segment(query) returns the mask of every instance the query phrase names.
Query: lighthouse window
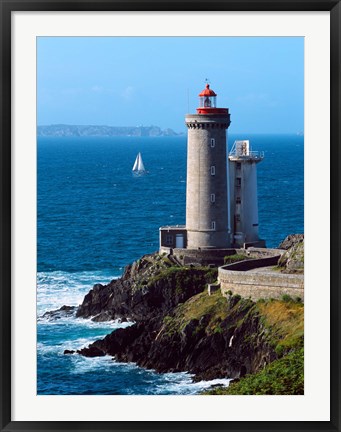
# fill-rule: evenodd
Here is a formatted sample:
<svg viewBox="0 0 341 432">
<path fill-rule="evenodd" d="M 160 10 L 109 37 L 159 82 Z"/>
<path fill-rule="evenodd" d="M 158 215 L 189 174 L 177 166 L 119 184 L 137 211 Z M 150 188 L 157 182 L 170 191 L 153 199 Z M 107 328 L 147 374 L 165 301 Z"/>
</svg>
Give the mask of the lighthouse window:
<svg viewBox="0 0 341 432">
<path fill-rule="evenodd" d="M 166 234 L 166 245 L 172 245 L 173 243 L 173 236 L 168 234 L 167 236 Z"/>
<path fill-rule="evenodd" d="M 240 197 L 236 197 L 236 203 L 239 204 L 241 203 L 241 198 Z"/>
<path fill-rule="evenodd" d="M 237 214 L 236 217 L 236 221 L 239 222 L 240 222 L 241 218 L 239 214 Z"/>
<path fill-rule="evenodd" d="M 241 179 L 242 178 L 238 177 L 236 179 L 236 185 L 240 187 L 241 185 Z"/>
<path fill-rule="evenodd" d="M 215 175 L 215 166 L 211 166 L 211 175 Z"/>
<path fill-rule="evenodd" d="M 236 163 L 236 168 L 239 169 L 241 169 L 241 163 L 239 162 Z"/>
<path fill-rule="evenodd" d="M 215 147 L 215 139 L 213 138 L 211 138 L 211 146 L 212 148 Z"/>
<path fill-rule="evenodd" d="M 212 230 L 216 230 L 216 223 L 217 222 L 213 221 L 211 223 L 211 228 Z"/>
<path fill-rule="evenodd" d="M 211 203 L 214 203 L 215 201 L 215 194 L 211 194 Z"/>
</svg>

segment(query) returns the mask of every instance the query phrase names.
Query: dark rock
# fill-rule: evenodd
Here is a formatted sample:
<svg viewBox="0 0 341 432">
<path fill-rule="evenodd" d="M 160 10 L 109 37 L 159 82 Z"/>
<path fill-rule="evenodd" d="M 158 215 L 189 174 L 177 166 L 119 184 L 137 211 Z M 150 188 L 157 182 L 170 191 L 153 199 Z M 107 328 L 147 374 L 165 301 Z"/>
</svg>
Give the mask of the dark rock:
<svg viewBox="0 0 341 432">
<path fill-rule="evenodd" d="M 264 363 L 264 357 L 277 358 L 274 349 L 268 343 L 263 330 L 263 325 L 258 315 L 249 312 L 255 304 L 250 300 L 243 304 L 243 309 L 237 305 L 226 320 L 218 321 L 221 332 L 209 332 L 210 316 L 205 314 L 199 319 L 192 319 L 178 332 L 169 333 L 163 321 L 158 318 L 139 322 L 128 328 L 116 330 L 101 340 L 97 341 L 85 349 L 79 351 L 81 355 L 93 356 L 112 355 L 117 361 L 128 362 L 135 362 L 140 366 L 162 372 L 188 371 L 195 374 L 194 381 L 211 380 L 217 378 L 236 378 L 260 369 Z M 233 335 L 233 345 L 229 345 Z M 250 336 L 254 336 L 254 341 Z"/>
<path fill-rule="evenodd" d="M 207 275 L 207 271 L 199 268 L 185 269 L 174 266 L 167 272 L 159 255 L 147 255 L 131 265 L 126 267 L 122 277 L 112 281 L 107 285 L 96 284 L 93 288 L 85 297 L 78 309 L 76 317 L 91 318 L 95 321 L 105 321 L 117 319 L 127 319 L 133 321 L 142 321 L 166 314 L 177 305 L 185 301 L 192 296 L 204 290 L 207 282 L 213 282 L 215 276 L 210 279 Z M 160 277 L 161 273 L 165 271 L 165 277 Z M 171 271 L 173 269 L 179 271 Z"/>
<path fill-rule="evenodd" d="M 77 350 L 77 353 L 83 355 L 81 356 L 90 357 L 97 357 L 104 356 L 107 354 L 95 346 L 91 345 L 87 348 L 82 348 L 81 350 Z"/>
<path fill-rule="evenodd" d="M 129 327 L 115 330 L 104 338 L 95 342 L 88 347 L 77 351 L 81 355 L 92 357 L 109 355 L 122 362 L 134 362 L 143 367 L 161 372 L 169 372 L 186 371 L 195 374 L 194 381 L 211 380 L 217 378 L 237 378 L 264 368 L 265 359 L 268 364 L 276 358 L 275 348 L 269 341 L 265 327 L 253 301 L 236 296 L 232 296 L 220 303 L 220 312 L 216 314 L 209 309 L 198 318 L 181 315 L 184 306 L 191 303 L 195 295 L 204 291 L 207 282 L 212 283 L 215 277 L 214 271 L 200 268 L 173 268 L 160 273 L 161 259 L 153 256 L 146 256 L 125 269 L 123 276 L 107 285 L 95 285 L 85 298 L 77 313 L 79 317 L 93 317 L 93 320 L 120 319 L 128 319 L 136 322 Z M 201 293 L 197 298 L 203 298 Z"/>
<path fill-rule="evenodd" d="M 63 354 L 66 355 L 73 354 L 76 352 L 73 350 L 69 350 L 65 349 Z"/>
<path fill-rule="evenodd" d="M 67 306 L 65 305 L 60 308 L 56 310 L 48 311 L 43 314 L 41 318 L 47 319 L 50 320 L 57 320 L 63 318 L 70 317 L 74 315 L 78 307 L 74 306 Z"/>
<path fill-rule="evenodd" d="M 111 320 L 112 314 L 108 311 L 104 311 L 93 317 L 92 318 L 91 320 L 94 322 L 105 322 Z"/>
</svg>

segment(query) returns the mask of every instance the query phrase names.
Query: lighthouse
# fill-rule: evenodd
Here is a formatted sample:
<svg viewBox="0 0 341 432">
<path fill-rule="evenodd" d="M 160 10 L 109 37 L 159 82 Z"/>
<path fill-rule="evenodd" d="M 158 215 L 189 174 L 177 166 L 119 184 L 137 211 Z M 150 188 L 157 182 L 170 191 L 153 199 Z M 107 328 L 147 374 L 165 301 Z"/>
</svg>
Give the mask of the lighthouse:
<svg viewBox="0 0 341 432">
<path fill-rule="evenodd" d="M 187 179 L 186 202 L 186 219 L 187 249 L 229 248 L 230 240 L 228 233 L 228 223 L 227 164 L 227 151 L 226 132 L 230 124 L 230 116 L 228 108 L 218 108 L 216 104 L 217 95 L 207 83 L 205 88 L 199 95 L 199 106 L 194 114 L 187 114 L 185 120 L 188 131 L 187 154 Z"/>
<path fill-rule="evenodd" d="M 188 130 L 187 141 L 187 174 L 186 197 L 186 225 L 164 226 L 159 228 L 160 242 L 160 253 L 167 253 L 181 259 L 182 263 L 223 263 L 224 256 L 235 253 L 237 248 L 260 247 L 265 247 L 265 241 L 258 238 L 258 230 L 257 164 L 263 160 L 264 154 L 259 152 L 252 151 L 249 140 L 236 141 L 229 153 L 227 143 L 227 130 L 231 124 L 229 109 L 217 107 L 217 95 L 207 83 L 205 88 L 199 95 L 199 105 L 194 114 L 187 114 L 184 119 Z"/>
</svg>

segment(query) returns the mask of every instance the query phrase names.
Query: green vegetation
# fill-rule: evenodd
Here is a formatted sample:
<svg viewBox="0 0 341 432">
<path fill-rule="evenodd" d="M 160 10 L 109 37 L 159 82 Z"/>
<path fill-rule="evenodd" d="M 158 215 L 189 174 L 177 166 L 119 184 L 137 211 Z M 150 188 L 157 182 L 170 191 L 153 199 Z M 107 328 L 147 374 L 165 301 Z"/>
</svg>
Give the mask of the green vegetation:
<svg viewBox="0 0 341 432">
<path fill-rule="evenodd" d="M 163 331 L 169 336 L 175 333 L 179 333 L 190 323 L 197 323 L 198 328 L 197 331 L 204 330 L 207 336 L 214 333 L 221 333 L 232 327 L 237 327 L 242 324 L 243 318 L 254 304 L 251 300 L 242 298 L 238 295 L 233 296 L 228 300 L 221 294 L 220 289 L 210 295 L 205 291 L 192 297 L 184 303 L 178 305 L 173 316 L 167 316 L 164 320 L 164 327 Z M 205 318 L 204 322 L 200 319 Z"/>
<path fill-rule="evenodd" d="M 282 301 L 286 302 L 290 302 L 294 300 L 291 298 L 292 297 L 286 294 L 285 294 L 283 295 L 282 296 Z"/>
<path fill-rule="evenodd" d="M 136 277 L 133 289 L 133 292 L 143 289 L 149 288 L 160 281 L 168 281 L 174 288 L 175 293 L 179 295 L 191 286 L 200 287 L 204 289 L 207 283 L 211 283 L 217 280 L 217 268 L 215 268 L 200 266 L 192 268 L 177 265 L 169 259 L 169 257 L 163 254 L 159 254 L 155 255 L 147 255 L 136 261 L 136 263 L 133 267 L 133 271 L 138 272 L 138 277 Z"/>
<path fill-rule="evenodd" d="M 235 263 L 237 262 L 251 259 L 251 258 L 245 255 L 239 254 L 232 254 L 234 255 L 225 256 L 224 259 L 224 264 L 230 264 Z"/>
<path fill-rule="evenodd" d="M 149 277 L 148 285 L 150 286 L 161 280 L 165 280 L 166 279 L 171 280 L 173 285 L 177 291 L 181 292 L 186 289 L 190 286 L 195 286 L 199 284 L 211 283 L 215 281 L 217 277 L 217 268 L 197 267 L 194 269 L 183 267 L 178 267 L 174 266 L 162 270 L 150 278 Z"/>
<path fill-rule="evenodd" d="M 165 324 L 164 332 L 168 335 L 181 332 L 190 322 L 196 320 L 199 322 L 201 318 L 205 316 L 209 318 L 209 323 L 206 322 L 203 328 L 205 328 L 207 332 L 214 332 L 216 328 L 227 316 L 228 310 L 226 298 L 221 295 L 220 291 L 215 292 L 209 296 L 207 290 L 192 297 L 184 303 L 179 305 L 176 309 L 173 317 L 167 316 L 164 319 L 164 326 Z"/>
<path fill-rule="evenodd" d="M 205 291 L 194 296 L 176 308 L 174 315 L 164 317 L 162 333 L 168 337 L 183 331 L 191 331 L 193 336 L 200 333 L 207 336 L 224 333 L 231 329 L 245 335 L 242 343 L 249 345 L 259 344 L 259 334 L 262 333 L 263 342 L 270 344 L 278 359 L 266 366 L 262 371 L 245 377 L 232 384 L 229 388 L 217 388 L 204 394 L 251 394 L 255 395 L 268 394 L 303 394 L 304 383 L 303 368 L 304 305 L 286 296 L 284 300 L 266 300 L 262 299 L 255 303 L 249 299 L 242 298 L 238 295 L 233 295 L 228 298 L 222 296 L 220 290 L 210 295 Z M 256 333 L 250 331 L 250 323 L 259 322 L 260 328 Z"/>
<path fill-rule="evenodd" d="M 248 375 L 235 383 L 232 381 L 229 387 L 222 387 L 207 391 L 203 394 L 218 395 L 297 395 L 304 394 L 304 354 L 303 347 L 288 354 L 284 357 L 269 364 L 261 371 L 252 375 Z"/>
<path fill-rule="evenodd" d="M 249 299 L 243 298 L 238 295 L 233 295 L 228 298 L 222 296 L 219 290 L 210 295 L 204 291 L 192 297 L 175 309 L 174 315 L 165 317 L 164 322 L 164 332 L 169 335 L 177 332 L 181 332 L 190 322 L 195 320 L 199 322 L 202 317 L 206 316 L 205 325 L 205 331 L 207 335 L 221 331 L 216 329 L 219 328 L 226 330 L 231 327 L 239 328 L 249 319 L 258 318 L 265 331 L 263 336 L 274 350 L 279 358 L 283 356 L 292 350 L 303 346 L 304 328 L 304 304 L 290 299 L 285 299 L 285 301 L 275 300 L 260 300 L 256 303 Z"/>
<path fill-rule="evenodd" d="M 262 323 L 267 330 L 267 335 L 269 342 L 274 348 L 279 358 L 290 351 L 290 350 L 299 348 L 303 346 L 304 330 L 304 305 L 292 300 L 288 301 L 270 300 L 263 302 L 257 302 L 257 308 L 261 316 Z"/>
</svg>

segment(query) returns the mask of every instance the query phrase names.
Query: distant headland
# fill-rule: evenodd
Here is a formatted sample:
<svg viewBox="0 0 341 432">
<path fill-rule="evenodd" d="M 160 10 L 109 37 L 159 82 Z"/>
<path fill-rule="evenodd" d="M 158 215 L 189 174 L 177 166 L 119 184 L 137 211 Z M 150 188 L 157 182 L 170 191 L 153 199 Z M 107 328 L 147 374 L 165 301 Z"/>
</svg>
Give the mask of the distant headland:
<svg viewBox="0 0 341 432">
<path fill-rule="evenodd" d="M 37 136 L 56 136 L 61 137 L 84 136 L 106 136 L 110 137 L 119 136 L 132 136 L 137 137 L 142 136 L 147 137 L 172 136 L 183 135 L 183 133 L 177 133 L 169 128 L 164 129 L 164 130 L 157 126 L 140 126 L 132 127 L 97 125 L 76 125 L 57 124 L 53 125 L 37 126 Z"/>
</svg>

